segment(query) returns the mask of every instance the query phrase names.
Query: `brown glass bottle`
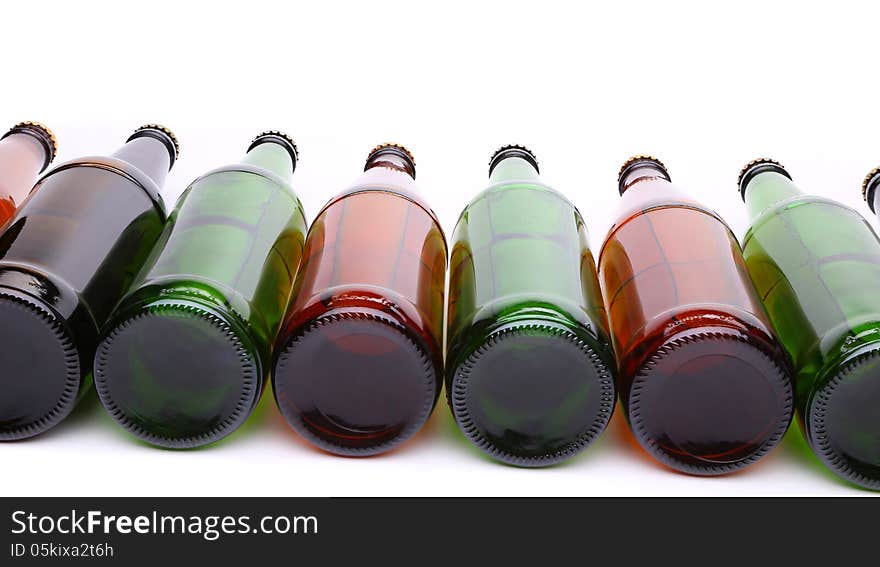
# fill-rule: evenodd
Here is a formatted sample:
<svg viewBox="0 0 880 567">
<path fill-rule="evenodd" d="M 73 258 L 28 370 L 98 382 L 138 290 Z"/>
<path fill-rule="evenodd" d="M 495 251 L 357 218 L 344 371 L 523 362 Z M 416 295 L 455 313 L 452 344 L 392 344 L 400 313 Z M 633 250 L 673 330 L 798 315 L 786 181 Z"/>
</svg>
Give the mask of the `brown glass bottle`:
<svg viewBox="0 0 880 567">
<path fill-rule="evenodd" d="M 790 423 L 793 409 L 792 381 L 788 361 L 774 334 L 748 274 L 737 241 L 725 222 L 715 213 L 685 195 L 672 185 L 666 169 L 657 159 L 639 155 L 625 163 L 618 178 L 622 209 L 604 242 L 598 261 L 600 278 L 611 325 L 612 340 L 619 363 L 619 389 L 622 405 L 636 439 L 649 453 L 668 466 L 691 474 L 710 475 L 727 473 L 753 463 L 778 443 Z"/>
<path fill-rule="evenodd" d="M 69 414 L 79 397 L 91 383 L 91 369 L 99 331 L 138 273 L 160 234 L 166 217 L 159 189 L 177 156 L 177 146 L 172 134 L 160 126 L 150 125 L 138 129 L 121 149 L 109 157 L 84 157 L 58 166 L 44 176 L 10 221 L 0 239 L 0 389 L 0 439 L 22 439 L 48 430 Z"/>
<path fill-rule="evenodd" d="M 36 122 L 20 122 L 13 127 L 0 138 L 0 227 L 10 219 L 34 186 L 40 173 L 45 170 L 54 159 L 57 152 L 57 144 L 54 134 L 45 126 Z"/>
<path fill-rule="evenodd" d="M 436 402 L 442 378 L 442 331 L 447 247 L 437 218 L 415 189 L 415 165 L 410 153 L 398 145 L 382 145 L 370 152 L 363 175 L 347 190 L 334 198 L 320 211 L 307 236 L 302 264 L 294 285 L 294 298 L 277 343 L 273 390 L 280 410 L 292 427 L 315 445 L 335 454 L 366 455 L 384 452 L 409 438 L 423 426 Z"/>
</svg>

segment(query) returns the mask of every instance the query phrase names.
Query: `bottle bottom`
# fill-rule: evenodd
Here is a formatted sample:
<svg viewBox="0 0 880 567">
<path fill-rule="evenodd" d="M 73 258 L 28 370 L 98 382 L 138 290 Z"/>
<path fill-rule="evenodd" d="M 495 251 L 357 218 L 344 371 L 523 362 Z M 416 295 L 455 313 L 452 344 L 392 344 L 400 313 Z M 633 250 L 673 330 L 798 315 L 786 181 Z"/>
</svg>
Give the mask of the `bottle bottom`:
<svg viewBox="0 0 880 567">
<path fill-rule="evenodd" d="M 75 406 L 82 379 L 79 354 L 72 336 L 63 322 L 47 307 L 26 295 L 0 291 L 0 365 L 0 392 L 0 440 L 15 440 L 29 438 L 49 430 L 63 420 Z"/>
<path fill-rule="evenodd" d="M 875 348 L 856 356 L 842 366 L 839 372 L 814 394 L 810 403 L 807 418 L 808 435 L 814 450 L 823 462 L 838 475 L 860 486 L 880 491 L 880 349 Z"/>
<path fill-rule="evenodd" d="M 760 348 L 748 342 L 740 335 L 721 331 L 678 335 L 665 342 L 637 372 L 630 389 L 628 407 L 629 422 L 637 440 L 654 458 L 674 469 L 695 475 L 719 475 L 741 469 L 755 462 L 777 445 L 790 424 L 793 411 L 793 386 L 789 373 Z"/>
<path fill-rule="evenodd" d="M 261 373 L 256 354 L 247 345 L 248 340 L 238 324 L 219 313 L 191 302 L 174 300 L 153 303 L 115 325 L 98 347 L 94 372 L 96 389 L 103 406 L 121 426 L 141 440 L 164 448 L 194 448 L 218 441 L 235 431 L 249 416 L 261 393 Z"/>
<path fill-rule="evenodd" d="M 405 441 L 421 429 L 431 413 L 438 393 L 439 369 L 428 349 L 401 324 L 388 316 L 375 312 L 339 310 L 326 314 L 306 325 L 289 338 L 279 352 L 273 378 L 273 389 L 279 409 L 289 424 L 309 442 L 331 453 L 349 456 L 366 456 L 385 452 Z"/>
<path fill-rule="evenodd" d="M 471 442 L 495 459 L 513 465 L 529 467 L 547 466 L 566 460 L 588 447 L 606 428 L 614 409 L 615 391 L 612 373 L 592 348 L 575 334 L 561 326 L 540 322 L 521 322 L 496 330 L 455 370 L 448 398 L 456 421 Z"/>
</svg>

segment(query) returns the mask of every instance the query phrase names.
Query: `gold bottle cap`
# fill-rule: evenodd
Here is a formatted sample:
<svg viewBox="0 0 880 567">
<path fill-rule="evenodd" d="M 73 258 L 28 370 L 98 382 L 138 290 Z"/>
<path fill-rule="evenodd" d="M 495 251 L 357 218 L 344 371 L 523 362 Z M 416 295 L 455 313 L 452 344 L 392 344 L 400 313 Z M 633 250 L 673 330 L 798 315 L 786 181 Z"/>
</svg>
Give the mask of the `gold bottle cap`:
<svg viewBox="0 0 880 567">
<path fill-rule="evenodd" d="M 171 161 L 175 161 L 179 156 L 180 150 L 180 146 L 177 138 L 173 132 L 163 125 L 153 123 L 151 124 L 146 124 L 136 129 L 133 134 L 129 139 L 136 137 L 139 133 L 150 130 L 162 132 L 164 134 L 169 138 L 173 146 L 174 154 L 174 159 Z"/>
<path fill-rule="evenodd" d="M 741 194 L 741 198 L 745 200 L 745 189 L 751 179 L 759 173 L 766 171 L 773 171 L 781 174 L 791 179 L 790 175 L 779 161 L 774 160 L 770 158 L 759 158 L 750 161 L 742 168 L 738 176 L 737 185 Z"/>
<path fill-rule="evenodd" d="M 873 195 L 878 185 L 880 185 L 880 166 L 870 171 L 863 181 L 862 188 L 862 195 L 872 212 L 874 212 Z"/>
<path fill-rule="evenodd" d="M 394 150 L 405 155 L 414 166 L 417 164 L 413 155 L 405 146 L 395 143 L 385 143 L 378 145 L 371 150 L 368 156 L 368 160 L 378 153 L 383 150 Z"/>
<path fill-rule="evenodd" d="M 285 147 L 292 159 L 294 170 L 299 159 L 299 152 L 298 147 L 293 139 L 287 134 L 278 130 L 267 130 L 257 135 L 252 141 L 247 151 L 251 151 L 255 147 L 262 143 L 270 141 L 276 142 Z"/>
<path fill-rule="evenodd" d="M 627 174 L 640 165 L 644 164 L 653 165 L 661 171 L 666 180 L 671 181 L 671 179 L 664 163 L 654 156 L 646 154 L 639 154 L 631 157 L 624 162 L 620 168 L 618 175 L 618 186 L 621 196 L 625 189 L 623 184 Z"/>
<path fill-rule="evenodd" d="M 509 144 L 499 147 L 491 156 L 489 162 L 489 176 L 495 168 L 503 159 L 510 157 L 517 157 L 527 160 L 540 174 L 539 164 L 535 153 L 525 146 L 516 144 Z"/>
<path fill-rule="evenodd" d="M 666 171 L 666 166 L 657 158 L 651 155 L 645 154 L 638 154 L 627 159 L 620 167 L 618 175 L 618 179 L 621 180 L 625 171 L 633 165 L 639 162 L 643 162 L 654 163 Z"/>
<path fill-rule="evenodd" d="M 54 160 L 57 153 L 58 147 L 57 140 L 53 132 L 48 127 L 41 123 L 34 121 L 24 121 L 16 124 L 0 138 L 4 138 L 15 133 L 27 133 L 34 137 L 38 138 L 44 145 L 47 151 L 47 154 L 43 168 L 44 170 Z"/>
</svg>

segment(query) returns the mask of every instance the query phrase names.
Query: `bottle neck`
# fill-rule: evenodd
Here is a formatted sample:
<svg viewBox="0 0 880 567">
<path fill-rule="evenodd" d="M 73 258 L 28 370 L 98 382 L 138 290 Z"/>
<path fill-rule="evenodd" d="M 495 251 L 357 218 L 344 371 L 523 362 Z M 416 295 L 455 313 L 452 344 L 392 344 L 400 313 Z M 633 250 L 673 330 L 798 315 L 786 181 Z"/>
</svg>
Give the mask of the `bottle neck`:
<svg viewBox="0 0 880 567">
<path fill-rule="evenodd" d="M 280 144 L 270 141 L 266 141 L 253 146 L 246 154 L 241 163 L 268 170 L 276 175 L 286 182 L 290 184 L 295 166 L 292 155 L 289 150 Z"/>
<path fill-rule="evenodd" d="M 113 154 L 114 157 L 130 164 L 137 168 L 152 179 L 157 186 L 161 188 L 172 165 L 171 156 L 166 145 L 156 138 L 148 136 L 131 138 L 125 145 Z"/>
<path fill-rule="evenodd" d="M 532 163 L 523 158 L 512 156 L 504 159 L 495 164 L 489 176 L 490 183 L 497 183 L 516 180 L 536 180 L 540 179 L 539 173 Z"/>
<path fill-rule="evenodd" d="M 401 156 L 394 153 L 380 151 L 369 157 L 365 165 L 364 171 L 367 172 L 376 168 L 380 168 L 389 169 L 404 173 L 415 180 L 415 170 L 411 161 Z"/>
<path fill-rule="evenodd" d="M 44 168 L 49 156 L 45 145 L 33 136 L 23 133 L 14 133 L 0 140 L 0 169 L 3 173 L 4 179 L 1 198 L 10 197 L 16 205 L 21 203 L 33 187 L 40 173 Z"/>
<path fill-rule="evenodd" d="M 767 171 L 755 174 L 744 188 L 744 198 L 750 219 L 755 220 L 763 211 L 777 203 L 803 194 L 789 178 L 782 174 L 775 171 Z"/>
<path fill-rule="evenodd" d="M 671 185 L 668 175 L 659 165 L 655 165 L 649 162 L 645 162 L 631 169 L 620 179 L 619 187 L 621 195 L 638 187 L 645 187 L 656 184 L 667 185 Z"/>
</svg>

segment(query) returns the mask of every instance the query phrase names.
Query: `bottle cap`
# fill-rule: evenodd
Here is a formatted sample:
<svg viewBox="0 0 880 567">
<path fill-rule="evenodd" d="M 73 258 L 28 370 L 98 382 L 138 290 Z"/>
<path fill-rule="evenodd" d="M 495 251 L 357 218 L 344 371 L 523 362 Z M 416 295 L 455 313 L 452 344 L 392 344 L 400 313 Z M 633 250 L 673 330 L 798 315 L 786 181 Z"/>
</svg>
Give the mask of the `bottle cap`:
<svg viewBox="0 0 880 567">
<path fill-rule="evenodd" d="M 654 167 L 660 171 L 667 181 L 671 181 L 671 179 L 665 165 L 657 158 L 651 155 L 640 154 L 631 157 L 624 162 L 619 170 L 618 179 L 618 185 L 621 196 L 625 189 L 623 184 L 626 177 L 632 170 L 645 165 L 649 165 Z"/>
<path fill-rule="evenodd" d="M 415 177 L 415 171 L 416 163 L 413 155 L 407 148 L 402 145 L 394 143 L 387 143 L 378 145 L 371 150 L 367 158 L 367 165 L 375 157 L 379 155 L 386 154 L 395 155 L 402 158 L 407 161 L 411 168 L 413 173 L 413 177 Z"/>
<path fill-rule="evenodd" d="M 263 143 L 269 142 L 276 143 L 284 147 L 291 156 L 293 169 L 295 170 L 299 157 L 299 153 L 297 145 L 291 137 L 285 133 L 277 130 L 269 130 L 261 133 L 254 138 L 247 150 L 249 152 L 255 147 Z"/>
<path fill-rule="evenodd" d="M 758 174 L 763 172 L 772 171 L 783 175 L 791 180 L 790 174 L 785 169 L 783 165 L 779 162 L 769 158 L 758 158 L 747 163 L 742 169 L 739 174 L 737 181 L 742 200 L 745 200 L 745 189 L 750 181 Z"/>
<path fill-rule="evenodd" d="M 874 209 L 874 194 L 880 182 L 880 167 L 877 167 L 870 172 L 865 178 L 862 185 L 862 195 L 872 212 L 876 212 Z"/>
<path fill-rule="evenodd" d="M 535 154 L 525 146 L 514 144 L 499 147 L 492 155 L 489 162 L 489 175 L 491 175 L 493 170 L 501 161 L 510 157 L 516 157 L 524 159 L 532 165 L 538 173 L 540 173 L 538 161 Z"/>
<path fill-rule="evenodd" d="M 29 135 L 40 141 L 46 147 L 46 158 L 42 170 L 45 170 L 54 159 L 57 153 L 57 140 L 53 132 L 46 126 L 41 123 L 33 121 L 24 121 L 19 123 L 14 126 L 0 138 L 1 139 L 13 134 L 20 133 Z"/>
<path fill-rule="evenodd" d="M 162 142 L 166 147 L 171 157 L 171 165 L 172 167 L 179 155 L 180 148 L 177 138 L 171 130 L 164 126 L 157 124 L 147 124 L 136 129 L 133 134 L 129 137 L 127 141 L 142 137 L 152 137 Z"/>
</svg>

